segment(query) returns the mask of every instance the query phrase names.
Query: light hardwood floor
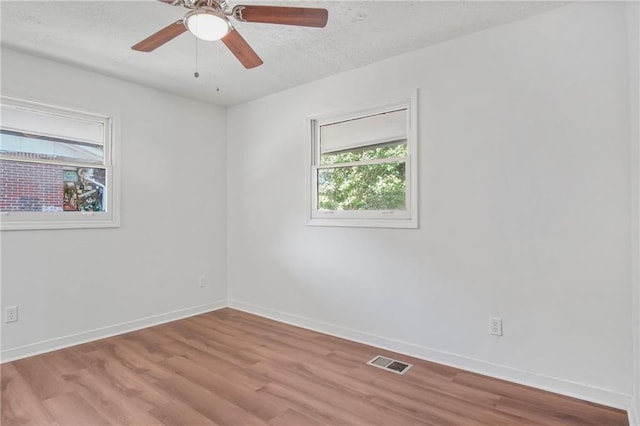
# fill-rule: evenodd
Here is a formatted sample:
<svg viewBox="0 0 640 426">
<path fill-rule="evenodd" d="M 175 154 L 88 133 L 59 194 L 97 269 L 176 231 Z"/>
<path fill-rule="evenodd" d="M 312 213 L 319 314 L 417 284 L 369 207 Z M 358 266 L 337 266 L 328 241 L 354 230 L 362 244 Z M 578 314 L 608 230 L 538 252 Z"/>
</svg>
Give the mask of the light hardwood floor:
<svg viewBox="0 0 640 426">
<path fill-rule="evenodd" d="M 628 425 L 625 412 L 428 362 L 276 322 L 231 309 L 218 311 L 42 355 L 1 365 L 1 425 L 105 425 L 109 424 L 166 425 L 270 425 L 274 426 L 355 425 L 464 425 Z M 378 353 L 414 364 L 413 368 L 401 376 L 365 364 Z"/>
</svg>

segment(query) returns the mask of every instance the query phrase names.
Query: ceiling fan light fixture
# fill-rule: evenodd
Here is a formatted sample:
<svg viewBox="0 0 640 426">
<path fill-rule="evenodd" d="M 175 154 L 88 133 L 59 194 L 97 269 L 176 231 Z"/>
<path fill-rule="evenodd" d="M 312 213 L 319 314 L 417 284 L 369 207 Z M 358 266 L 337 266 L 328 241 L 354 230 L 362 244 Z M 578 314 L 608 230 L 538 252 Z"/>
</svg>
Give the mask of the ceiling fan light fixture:
<svg viewBox="0 0 640 426">
<path fill-rule="evenodd" d="M 202 7 L 189 12 L 184 18 L 184 24 L 186 28 L 198 38 L 204 40 L 209 41 L 220 40 L 232 30 L 230 23 L 223 13 L 213 8 L 206 7 Z"/>
</svg>

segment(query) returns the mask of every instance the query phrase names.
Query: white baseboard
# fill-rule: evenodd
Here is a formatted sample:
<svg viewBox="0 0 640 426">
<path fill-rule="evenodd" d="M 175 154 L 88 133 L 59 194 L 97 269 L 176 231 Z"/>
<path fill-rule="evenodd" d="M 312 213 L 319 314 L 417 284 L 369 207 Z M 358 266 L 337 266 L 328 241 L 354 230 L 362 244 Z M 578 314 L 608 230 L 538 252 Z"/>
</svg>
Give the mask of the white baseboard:
<svg viewBox="0 0 640 426">
<path fill-rule="evenodd" d="M 404 354 L 410 356 L 517 383 L 624 410 L 628 410 L 631 406 L 631 396 L 613 391 L 575 382 L 522 370 L 464 356 L 417 345 L 381 336 L 371 334 L 275 310 L 254 305 L 240 301 L 230 299 L 228 303 L 229 307 L 282 322 L 376 347 Z"/>
<path fill-rule="evenodd" d="M 0 363 L 3 363 L 81 344 L 153 326 L 200 314 L 220 309 L 227 306 L 226 300 L 221 300 L 213 303 L 205 304 L 147 317 L 73 334 L 0 351 Z"/>
</svg>

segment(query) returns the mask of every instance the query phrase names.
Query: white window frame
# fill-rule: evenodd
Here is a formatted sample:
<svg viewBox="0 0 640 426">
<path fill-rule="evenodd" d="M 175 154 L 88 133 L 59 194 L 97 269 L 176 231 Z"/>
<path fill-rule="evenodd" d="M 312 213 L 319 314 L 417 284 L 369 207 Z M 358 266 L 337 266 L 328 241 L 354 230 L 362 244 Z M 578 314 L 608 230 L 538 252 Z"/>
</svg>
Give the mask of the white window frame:
<svg viewBox="0 0 640 426">
<path fill-rule="evenodd" d="M 418 115 L 418 89 L 399 95 L 392 95 L 376 102 L 370 102 L 368 107 L 359 107 L 328 113 L 314 115 L 307 117 L 307 126 L 309 137 L 309 144 L 311 148 L 308 178 L 307 203 L 307 225 L 314 226 L 401 228 L 418 228 Z M 406 163 L 406 210 L 347 211 L 343 210 L 321 210 L 317 208 L 317 174 L 320 162 L 320 126 L 355 119 L 397 110 L 405 107 L 407 111 L 407 122 L 406 135 L 408 154 L 405 158 Z M 372 160 L 366 163 L 374 163 L 385 162 L 379 160 Z M 372 145 L 379 141 L 371 140 Z"/>
<path fill-rule="evenodd" d="M 34 112 L 55 115 L 62 117 L 99 123 L 103 125 L 104 131 L 103 147 L 104 151 L 104 164 L 97 164 L 48 160 L 21 160 L 11 156 L 0 155 L 1 160 L 20 161 L 94 168 L 106 168 L 106 211 L 100 212 L 63 211 L 57 212 L 0 212 L 0 230 L 4 231 L 19 230 L 92 228 L 107 228 L 120 226 L 119 215 L 119 182 L 118 175 L 119 171 L 115 166 L 115 155 L 114 120 L 112 116 L 75 110 L 68 108 L 5 96 L 1 96 L 0 101 L 2 105 Z M 0 127 L 5 128 L 1 122 Z"/>
</svg>

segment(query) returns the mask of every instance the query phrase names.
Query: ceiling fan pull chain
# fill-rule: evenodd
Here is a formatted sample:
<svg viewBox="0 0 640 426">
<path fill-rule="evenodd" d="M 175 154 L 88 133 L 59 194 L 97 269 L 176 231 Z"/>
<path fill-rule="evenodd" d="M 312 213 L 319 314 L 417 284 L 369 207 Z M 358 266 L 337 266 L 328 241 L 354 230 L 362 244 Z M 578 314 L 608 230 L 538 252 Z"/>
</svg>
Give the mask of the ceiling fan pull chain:
<svg viewBox="0 0 640 426">
<path fill-rule="evenodd" d="M 220 63 L 220 50 L 217 46 L 215 49 L 215 61 L 213 73 L 213 77 L 214 81 L 217 81 L 218 77 L 218 75 L 220 75 L 223 73 L 218 73 L 219 70 L 221 70 Z M 216 83 L 216 92 L 220 92 L 220 88 Z"/>
<path fill-rule="evenodd" d="M 199 40 L 196 36 L 195 41 L 195 68 L 194 77 L 197 78 L 200 76 L 199 71 L 198 56 L 198 52 Z"/>
</svg>

